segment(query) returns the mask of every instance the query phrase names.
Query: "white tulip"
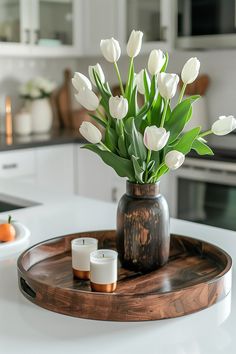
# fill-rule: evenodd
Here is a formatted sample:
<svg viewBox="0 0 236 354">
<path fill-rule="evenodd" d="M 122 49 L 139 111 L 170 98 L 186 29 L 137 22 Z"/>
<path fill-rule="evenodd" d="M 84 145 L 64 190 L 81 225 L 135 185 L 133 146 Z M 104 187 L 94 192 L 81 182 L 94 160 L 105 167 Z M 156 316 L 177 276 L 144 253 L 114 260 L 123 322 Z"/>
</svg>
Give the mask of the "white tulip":
<svg viewBox="0 0 236 354">
<path fill-rule="evenodd" d="M 171 150 L 173 151 L 168 152 L 165 157 L 165 163 L 168 168 L 172 170 L 176 170 L 177 169 L 183 164 L 185 159 L 185 155 L 182 153 L 176 150 Z"/>
<path fill-rule="evenodd" d="M 118 119 L 122 119 L 127 115 L 128 111 L 128 103 L 127 99 L 122 96 L 114 96 L 116 97 L 111 96 L 109 100 L 109 110 L 112 117 Z"/>
<path fill-rule="evenodd" d="M 139 54 L 141 49 L 142 43 L 143 32 L 139 31 L 137 31 L 133 30 L 130 35 L 127 45 L 127 53 L 129 57 L 135 57 Z"/>
<path fill-rule="evenodd" d="M 149 56 L 148 63 L 148 69 L 151 75 L 154 75 L 159 74 L 165 62 L 166 58 L 164 54 L 161 50 L 152 50 Z"/>
<path fill-rule="evenodd" d="M 79 129 L 80 134 L 88 141 L 93 144 L 95 144 L 100 143 L 102 139 L 102 135 L 99 129 L 90 122 L 84 121 L 81 125 Z"/>
<path fill-rule="evenodd" d="M 79 91 L 85 87 L 86 88 L 90 90 L 92 90 L 92 85 L 90 81 L 86 76 L 81 73 L 77 72 L 75 72 L 74 77 L 72 79 L 72 83 L 74 87 L 77 91 Z"/>
<path fill-rule="evenodd" d="M 138 92 L 143 95 L 145 94 L 144 77 L 144 69 L 143 69 L 137 74 L 136 74 L 135 78 L 135 82 L 137 86 Z M 150 87 L 151 84 L 150 79 L 147 73 L 146 74 L 148 87 Z"/>
<path fill-rule="evenodd" d="M 121 54 L 121 49 L 118 41 L 113 38 L 109 39 L 101 40 L 100 44 L 100 48 L 102 52 L 102 53 L 106 60 L 112 63 L 117 62 Z"/>
<path fill-rule="evenodd" d="M 170 74 L 166 73 L 163 72 L 158 75 L 158 88 L 161 96 L 166 99 L 170 99 L 173 98 L 176 92 L 179 79 L 178 75 L 174 74 Z"/>
<path fill-rule="evenodd" d="M 230 133 L 235 129 L 236 129 L 236 119 L 231 115 L 229 116 L 220 116 L 218 120 L 214 122 L 211 129 L 213 133 L 213 134 L 221 136 L 226 135 Z"/>
<path fill-rule="evenodd" d="M 181 78 L 184 84 L 190 84 L 195 81 L 199 73 L 200 67 L 200 61 L 195 57 L 193 57 L 188 60 L 183 67 L 181 74 Z"/>
<path fill-rule="evenodd" d="M 93 111 L 94 111 L 98 108 L 99 104 L 99 100 L 95 93 L 91 90 L 85 87 L 81 89 L 80 90 L 75 96 L 76 100 L 84 107 L 88 110 Z"/>
<path fill-rule="evenodd" d="M 159 128 L 156 126 L 149 126 L 145 128 L 144 135 L 144 143 L 147 148 L 148 149 L 154 151 L 158 151 L 164 148 L 166 145 L 168 141 L 170 134 L 170 132 L 166 132 L 166 129 L 164 128 Z"/>
<path fill-rule="evenodd" d="M 97 86 L 96 85 L 96 82 L 94 76 L 93 70 L 95 71 L 100 79 L 101 83 L 104 84 L 105 82 L 105 76 L 103 71 L 99 63 L 97 63 L 97 64 L 93 66 L 89 66 L 88 71 L 91 82 L 92 80 L 93 85 Z"/>
</svg>

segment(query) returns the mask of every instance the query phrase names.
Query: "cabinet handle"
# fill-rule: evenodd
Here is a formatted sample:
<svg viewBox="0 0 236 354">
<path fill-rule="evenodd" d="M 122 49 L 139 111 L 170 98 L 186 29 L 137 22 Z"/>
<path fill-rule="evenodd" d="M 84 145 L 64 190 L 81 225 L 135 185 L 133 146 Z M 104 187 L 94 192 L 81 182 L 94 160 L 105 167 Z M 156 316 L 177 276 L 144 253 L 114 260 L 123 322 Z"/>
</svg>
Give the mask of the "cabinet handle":
<svg viewBox="0 0 236 354">
<path fill-rule="evenodd" d="M 117 193 L 118 191 L 116 187 L 112 188 L 111 198 L 112 202 L 117 202 Z"/>
<path fill-rule="evenodd" d="M 29 29 L 25 29 L 25 42 L 26 44 L 30 44 L 30 30 Z"/>
<path fill-rule="evenodd" d="M 160 31 L 160 37 L 161 41 L 167 41 L 167 30 L 168 30 L 167 26 L 161 26 Z"/>
<path fill-rule="evenodd" d="M 35 29 L 34 31 L 35 37 L 34 43 L 37 44 L 38 44 L 40 37 L 40 30 L 39 29 Z"/>
<path fill-rule="evenodd" d="M 11 169 L 15 169 L 18 168 L 18 164 L 16 163 L 13 163 L 9 164 L 4 164 L 2 165 L 2 169 L 7 170 Z"/>
</svg>

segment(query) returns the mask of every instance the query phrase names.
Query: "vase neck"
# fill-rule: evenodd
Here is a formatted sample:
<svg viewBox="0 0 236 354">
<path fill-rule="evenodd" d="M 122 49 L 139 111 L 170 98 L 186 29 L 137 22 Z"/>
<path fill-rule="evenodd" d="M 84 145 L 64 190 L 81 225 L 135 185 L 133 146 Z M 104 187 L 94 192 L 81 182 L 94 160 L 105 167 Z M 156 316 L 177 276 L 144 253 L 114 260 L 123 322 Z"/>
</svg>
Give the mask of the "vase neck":
<svg viewBox="0 0 236 354">
<path fill-rule="evenodd" d="M 160 193 L 160 182 L 158 182 L 150 184 L 138 184 L 127 181 L 126 184 L 126 194 L 133 197 L 142 198 L 152 198 L 157 197 Z"/>
</svg>

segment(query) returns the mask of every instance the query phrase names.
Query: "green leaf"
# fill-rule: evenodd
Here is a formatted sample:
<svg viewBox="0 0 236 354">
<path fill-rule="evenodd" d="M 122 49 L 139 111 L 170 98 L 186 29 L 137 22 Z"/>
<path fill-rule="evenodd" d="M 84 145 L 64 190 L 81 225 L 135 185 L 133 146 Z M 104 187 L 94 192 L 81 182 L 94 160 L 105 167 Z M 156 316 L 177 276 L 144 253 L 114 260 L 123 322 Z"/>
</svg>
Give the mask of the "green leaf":
<svg viewBox="0 0 236 354">
<path fill-rule="evenodd" d="M 171 151 L 173 149 L 183 153 L 185 155 L 189 153 L 192 147 L 194 141 L 198 136 L 201 129 L 201 127 L 196 127 L 189 131 L 184 134 L 175 145 L 171 147 Z"/>
<path fill-rule="evenodd" d="M 214 153 L 210 147 L 203 142 L 197 139 L 193 142 L 192 149 L 194 150 L 200 155 L 214 155 Z"/>
<path fill-rule="evenodd" d="M 115 152 L 116 150 L 118 139 L 117 135 L 115 130 L 109 126 L 107 126 L 105 133 L 105 144 L 111 151 Z"/>
<path fill-rule="evenodd" d="M 131 140 L 131 144 L 129 148 L 129 153 L 130 153 L 141 160 L 142 161 L 146 160 L 147 154 L 147 150 L 144 144 L 143 139 L 143 135 L 139 132 L 137 130 L 135 125 L 134 118 L 132 118 Z"/>
<path fill-rule="evenodd" d="M 135 178 L 137 182 L 142 183 L 143 183 L 143 175 L 145 170 L 140 166 L 138 161 L 139 159 L 133 155 L 131 157 L 135 173 Z"/>
<path fill-rule="evenodd" d="M 131 60 L 129 70 L 129 72 L 127 84 L 125 90 L 125 97 L 127 98 L 128 102 L 130 102 L 132 91 L 134 84 L 134 67 L 133 60 Z"/>
<path fill-rule="evenodd" d="M 150 92 L 150 88 L 148 83 L 148 79 L 147 74 L 148 76 L 146 69 L 144 69 L 143 75 L 143 79 L 145 92 L 145 96 L 146 100 L 149 100 Z"/>
<path fill-rule="evenodd" d="M 107 121 L 105 119 L 103 120 L 99 117 L 96 116 L 92 114 L 89 114 L 95 121 L 101 125 L 106 128 L 107 124 Z"/>
<path fill-rule="evenodd" d="M 122 135 L 121 134 L 118 138 L 118 146 L 119 152 L 122 157 L 126 158 L 128 157 L 125 141 L 125 137 Z"/>
<path fill-rule="evenodd" d="M 165 124 L 164 126 L 167 131 L 170 131 L 170 134 L 169 143 L 172 143 L 179 135 L 182 131 L 184 127 L 191 117 L 191 104 L 201 96 L 197 95 L 196 96 L 192 96 L 186 99 L 176 106 L 169 116 L 169 119 L 165 120 Z"/>
<path fill-rule="evenodd" d="M 101 157 L 102 160 L 108 165 L 113 168 L 120 177 L 127 177 L 130 181 L 134 181 L 135 179 L 133 165 L 131 161 L 127 159 L 121 157 L 117 155 L 112 152 L 101 150 L 97 145 L 91 144 L 87 144 L 81 147 L 92 151 Z"/>
<path fill-rule="evenodd" d="M 165 54 L 166 59 L 164 64 L 161 70 L 161 72 L 165 72 L 167 68 L 169 60 L 169 56 L 167 51 Z"/>
<path fill-rule="evenodd" d="M 160 126 L 161 118 L 162 109 L 163 101 L 162 97 L 159 94 L 153 103 L 151 111 L 151 125 L 153 125 Z"/>
<path fill-rule="evenodd" d="M 130 99 L 129 106 L 129 108 L 127 116 L 130 117 L 135 117 L 137 113 L 138 109 L 137 100 L 137 87 L 135 87 L 132 92 Z"/>
<path fill-rule="evenodd" d="M 150 107 L 157 94 L 157 75 L 153 75 L 151 82 L 150 94 L 149 101 L 149 102 Z"/>
</svg>

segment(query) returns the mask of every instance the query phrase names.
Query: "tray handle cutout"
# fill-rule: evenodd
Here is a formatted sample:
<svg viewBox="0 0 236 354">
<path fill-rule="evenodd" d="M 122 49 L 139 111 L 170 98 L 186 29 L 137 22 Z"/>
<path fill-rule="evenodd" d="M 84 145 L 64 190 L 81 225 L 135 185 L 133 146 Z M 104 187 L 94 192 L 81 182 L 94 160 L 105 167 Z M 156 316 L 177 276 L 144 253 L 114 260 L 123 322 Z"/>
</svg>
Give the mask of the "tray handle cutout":
<svg viewBox="0 0 236 354">
<path fill-rule="evenodd" d="M 22 291 L 28 295 L 28 296 L 32 298 L 36 298 L 36 293 L 22 277 L 20 279 L 20 284 Z"/>
</svg>

